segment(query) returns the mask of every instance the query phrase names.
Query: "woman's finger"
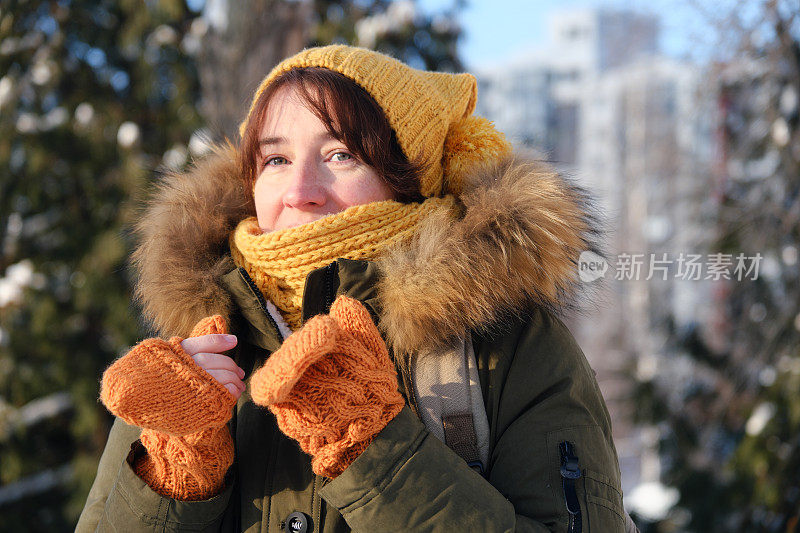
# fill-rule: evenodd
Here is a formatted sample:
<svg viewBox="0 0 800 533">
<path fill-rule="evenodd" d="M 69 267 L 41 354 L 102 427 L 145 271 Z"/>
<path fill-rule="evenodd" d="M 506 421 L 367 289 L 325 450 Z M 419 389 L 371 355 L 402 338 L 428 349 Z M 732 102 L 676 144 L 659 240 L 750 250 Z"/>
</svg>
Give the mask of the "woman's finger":
<svg viewBox="0 0 800 533">
<path fill-rule="evenodd" d="M 242 381 L 239 377 L 238 374 L 228 370 L 218 369 L 209 369 L 205 371 L 212 376 L 216 380 L 221 384 L 232 383 L 238 386 L 244 386 Z"/>
<path fill-rule="evenodd" d="M 225 388 L 238 400 L 241 395 L 244 389 L 240 389 L 233 384 L 229 383 L 224 385 Z"/>
<path fill-rule="evenodd" d="M 237 339 L 235 335 L 223 334 L 210 334 L 197 337 L 190 337 L 181 341 L 181 346 L 187 354 L 192 356 L 200 352 L 219 353 L 229 350 L 235 347 L 237 343 Z"/>
<path fill-rule="evenodd" d="M 238 375 L 227 370 L 210 369 L 205 371 L 210 375 L 218 382 L 223 385 L 231 384 L 241 391 L 244 390 L 245 385 Z"/>
<path fill-rule="evenodd" d="M 192 356 L 195 361 L 202 368 L 207 371 L 210 369 L 228 370 L 237 374 L 240 379 L 244 378 L 245 373 L 233 360 L 232 358 L 222 354 L 201 352 Z"/>
</svg>

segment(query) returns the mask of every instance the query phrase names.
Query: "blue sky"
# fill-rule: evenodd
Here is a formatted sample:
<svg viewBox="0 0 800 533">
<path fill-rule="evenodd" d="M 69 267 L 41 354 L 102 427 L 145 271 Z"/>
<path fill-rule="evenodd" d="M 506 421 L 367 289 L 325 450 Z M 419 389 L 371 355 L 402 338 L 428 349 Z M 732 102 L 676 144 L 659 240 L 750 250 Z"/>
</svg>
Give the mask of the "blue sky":
<svg viewBox="0 0 800 533">
<path fill-rule="evenodd" d="M 651 0 L 647 2 L 628 0 L 468 0 L 468 6 L 462 13 L 460 19 L 465 35 L 461 43 L 462 58 L 468 69 L 480 67 L 522 53 L 527 49 L 540 47 L 546 44 L 546 24 L 548 14 L 554 10 L 573 7 L 606 6 L 658 14 L 662 20 L 661 46 L 665 53 L 675 57 L 690 56 L 696 58 L 702 57 L 702 48 L 707 47 L 710 33 L 702 15 L 694 5 L 700 5 L 702 10 L 713 11 L 728 2 L 709 0 Z M 452 0 L 418 0 L 419 7 L 428 12 L 437 12 L 452 5 Z"/>
</svg>

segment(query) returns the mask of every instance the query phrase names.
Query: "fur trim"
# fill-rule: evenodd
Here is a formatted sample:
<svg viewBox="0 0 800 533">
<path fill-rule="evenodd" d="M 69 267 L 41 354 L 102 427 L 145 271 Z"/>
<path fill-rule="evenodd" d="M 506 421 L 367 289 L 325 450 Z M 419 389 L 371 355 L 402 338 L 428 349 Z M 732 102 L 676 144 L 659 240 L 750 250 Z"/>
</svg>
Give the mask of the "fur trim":
<svg viewBox="0 0 800 533">
<path fill-rule="evenodd" d="M 396 352 L 412 352 L 424 346 L 435 345 L 473 329 L 486 330 L 508 313 L 520 313 L 527 305 L 538 304 L 560 314 L 568 309 L 575 309 L 579 292 L 578 259 L 581 252 L 589 249 L 602 256 L 598 240 L 600 225 L 587 192 L 558 174 L 542 162 L 521 163 L 507 157 L 501 162 L 480 167 L 467 176 L 462 196 L 463 216 L 454 222 L 445 210 L 432 214 L 421 223 L 414 240 L 407 246 L 392 250 L 380 263 L 383 274 L 378 291 L 384 304 L 381 325 Z"/>
<path fill-rule="evenodd" d="M 531 304 L 539 304 L 558 313 L 576 308 L 580 291 L 577 262 L 581 252 L 589 249 L 602 256 L 597 242 L 601 229 L 588 193 L 541 162 L 518 161 L 510 157 L 499 163 L 481 166 L 465 176 L 459 202 L 460 214 L 455 221 L 452 213 L 443 208 L 422 221 L 414 239 L 389 251 L 378 264 L 383 274 L 377 289 L 382 306 L 381 326 L 394 350 L 407 352 L 436 345 L 472 329 L 489 329 L 507 313 L 521 313 Z M 163 335 L 186 335 L 202 317 L 214 314 L 229 315 L 231 300 L 216 280 L 233 266 L 229 254 L 227 237 L 241 219 L 254 214 L 239 180 L 233 146 L 217 147 L 185 173 L 167 172 L 135 229 L 141 242 L 133 255 L 133 267 L 139 272 L 135 291 L 146 315 Z"/>
<path fill-rule="evenodd" d="M 254 215 L 254 209 L 249 205 L 236 163 L 235 148 L 231 145 L 213 145 L 211 153 L 198 161 L 186 172 L 166 171 L 134 228 L 139 244 L 132 255 L 132 266 L 137 275 L 134 294 L 143 309 L 144 317 L 152 323 L 160 334 L 186 337 L 200 318 L 215 314 L 230 316 L 231 299 L 217 279 L 233 267 L 228 248 L 228 236 L 242 218 Z"/>
</svg>

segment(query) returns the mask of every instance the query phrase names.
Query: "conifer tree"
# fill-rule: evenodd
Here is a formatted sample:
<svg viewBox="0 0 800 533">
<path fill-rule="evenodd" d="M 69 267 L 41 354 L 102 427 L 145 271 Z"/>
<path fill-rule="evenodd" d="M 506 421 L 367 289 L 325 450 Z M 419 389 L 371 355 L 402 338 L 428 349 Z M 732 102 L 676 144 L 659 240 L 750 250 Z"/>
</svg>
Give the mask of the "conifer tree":
<svg viewBox="0 0 800 533">
<path fill-rule="evenodd" d="M 97 400 L 100 376 L 107 365 L 150 333 L 131 301 L 131 281 L 127 261 L 133 245 L 129 231 L 144 197 L 166 168 L 182 168 L 204 152 L 207 141 L 237 140 L 235 129 L 256 84 L 280 58 L 305 46 L 342 42 L 374 47 L 424 68 L 459 69 L 456 46 L 460 31 L 454 20 L 458 7 L 439 15 L 424 14 L 411 2 L 388 2 L 255 0 L 213 3 L 226 24 L 211 15 L 203 0 L 9 0 L 0 6 L 0 407 L 0 531 L 72 531 L 86 499 L 112 419 Z M 282 36 L 295 36 L 288 44 L 277 35 L 252 41 L 262 33 L 266 8 L 276 25 L 290 25 Z M 363 18 L 380 21 L 362 29 Z M 251 62 L 232 60 L 237 55 L 253 57 Z"/>
</svg>

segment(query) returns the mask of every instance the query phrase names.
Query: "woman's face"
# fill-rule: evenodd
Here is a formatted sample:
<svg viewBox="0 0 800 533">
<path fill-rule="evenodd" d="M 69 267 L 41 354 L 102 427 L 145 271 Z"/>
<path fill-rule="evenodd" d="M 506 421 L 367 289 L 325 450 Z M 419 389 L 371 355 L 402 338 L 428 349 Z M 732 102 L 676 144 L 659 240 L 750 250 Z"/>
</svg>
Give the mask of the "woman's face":
<svg viewBox="0 0 800 533">
<path fill-rule="evenodd" d="M 355 158 L 352 152 L 341 142 L 331 136 L 320 119 L 306 107 L 294 88 L 286 86 L 276 92 L 269 103 L 259 137 L 259 163 L 254 190 L 255 207 L 260 228 L 266 232 L 298 226 L 344 210 L 349 207 L 375 201 L 393 199 L 393 192 L 373 169 Z"/>
</svg>

